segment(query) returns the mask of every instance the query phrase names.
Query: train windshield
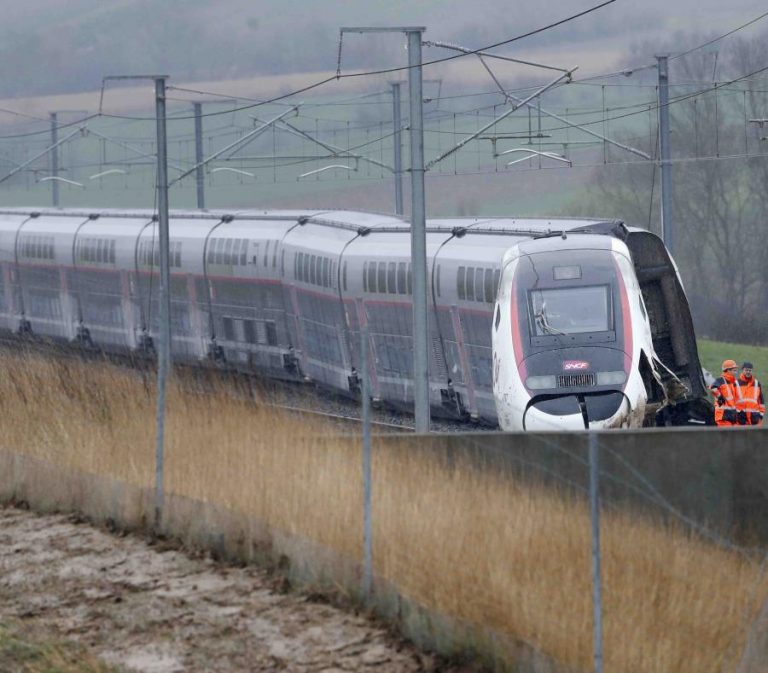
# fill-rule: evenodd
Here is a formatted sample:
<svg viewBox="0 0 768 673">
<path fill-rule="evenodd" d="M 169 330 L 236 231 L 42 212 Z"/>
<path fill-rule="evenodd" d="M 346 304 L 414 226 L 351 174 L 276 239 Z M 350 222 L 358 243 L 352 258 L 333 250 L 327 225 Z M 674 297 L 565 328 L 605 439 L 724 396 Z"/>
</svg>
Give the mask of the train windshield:
<svg viewBox="0 0 768 673">
<path fill-rule="evenodd" d="M 532 321 L 532 332 L 533 336 L 558 335 L 565 335 L 608 331 L 613 329 L 613 320 L 610 297 L 610 285 L 597 285 L 550 289 L 541 289 L 531 290 L 529 294 L 530 298 Z"/>
</svg>

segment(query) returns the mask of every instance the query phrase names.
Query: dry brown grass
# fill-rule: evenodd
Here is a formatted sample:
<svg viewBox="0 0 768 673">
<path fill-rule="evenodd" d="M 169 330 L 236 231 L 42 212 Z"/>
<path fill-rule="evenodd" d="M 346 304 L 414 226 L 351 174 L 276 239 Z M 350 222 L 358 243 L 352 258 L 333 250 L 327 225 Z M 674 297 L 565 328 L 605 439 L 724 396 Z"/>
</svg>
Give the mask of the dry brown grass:
<svg viewBox="0 0 768 673">
<path fill-rule="evenodd" d="M 398 586 L 403 594 L 439 612 L 492 627 L 577 670 L 590 670 L 592 662 L 590 532 L 587 508 L 582 500 L 512 481 L 507 477 L 440 462 L 433 452 L 384 445 L 380 439 L 374 455 L 374 572 Z M 352 558 L 361 559 L 361 475 L 359 442 L 335 437 L 327 427 L 299 421 L 216 388 L 207 395 L 189 394 L 172 384 L 169 394 L 167 429 L 167 490 L 172 493 L 215 503 L 246 514 L 284 531 L 307 537 Z M 706 543 L 682 529 L 625 513 L 606 511 L 603 518 L 606 671 L 674 673 L 736 671 L 749 629 L 768 594 L 768 583 L 757 560 Z M 154 388 L 151 379 L 110 366 L 0 355 L 0 427 L 5 448 L 32 453 L 65 465 L 151 487 L 154 476 Z"/>
</svg>

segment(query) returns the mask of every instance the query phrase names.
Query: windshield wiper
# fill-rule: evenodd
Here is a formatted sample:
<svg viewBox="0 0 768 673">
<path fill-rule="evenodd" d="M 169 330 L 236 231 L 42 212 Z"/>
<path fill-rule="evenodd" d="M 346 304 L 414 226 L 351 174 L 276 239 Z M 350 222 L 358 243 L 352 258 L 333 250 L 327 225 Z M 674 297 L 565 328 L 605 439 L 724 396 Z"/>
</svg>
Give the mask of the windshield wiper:
<svg viewBox="0 0 768 673">
<path fill-rule="evenodd" d="M 566 336 L 567 333 L 551 326 L 548 320 L 546 312 L 546 303 L 543 301 L 540 312 L 534 315 L 537 324 L 541 329 L 541 330 L 547 334 Z"/>
</svg>

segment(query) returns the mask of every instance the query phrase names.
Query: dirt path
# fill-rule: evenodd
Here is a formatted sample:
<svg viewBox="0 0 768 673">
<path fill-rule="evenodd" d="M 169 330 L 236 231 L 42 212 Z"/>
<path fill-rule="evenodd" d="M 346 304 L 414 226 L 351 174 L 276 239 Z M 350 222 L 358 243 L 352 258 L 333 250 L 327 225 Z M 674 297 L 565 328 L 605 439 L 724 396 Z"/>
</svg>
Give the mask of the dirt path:
<svg viewBox="0 0 768 673">
<path fill-rule="evenodd" d="M 205 559 L 197 559 L 175 550 L 162 550 L 137 537 L 112 535 L 62 515 L 41 516 L 14 508 L 0 508 L 0 620 L 13 618 L 58 637 L 75 640 L 108 663 L 145 673 L 273 671 L 319 672 L 362 671 L 395 673 L 468 670 L 457 667 L 443 668 L 435 659 L 392 637 L 385 630 L 364 618 L 296 594 L 276 592 L 271 578 L 255 568 L 236 568 Z"/>
</svg>

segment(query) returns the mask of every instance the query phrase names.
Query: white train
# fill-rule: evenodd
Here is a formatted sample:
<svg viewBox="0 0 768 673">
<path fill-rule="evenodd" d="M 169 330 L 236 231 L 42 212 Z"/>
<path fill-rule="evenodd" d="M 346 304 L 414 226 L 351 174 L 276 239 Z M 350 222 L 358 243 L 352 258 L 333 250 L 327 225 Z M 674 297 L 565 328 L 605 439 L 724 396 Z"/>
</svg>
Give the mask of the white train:
<svg viewBox="0 0 768 673">
<path fill-rule="evenodd" d="M 665 423 L 705 422 L 711 416 L 685 297 L 673 264 L 658 238 L 644 231 L 629 231 L 619 222 L 493 218 L 430 220 L 427 224 L 430 360 L 430 402 L 434 414 L 498 424 L 504 430 L 639 426 L 655 418 Z M 221 212 L 175 211 L 170 218 L 172 354 L 176 361 L 209 362 L 277 377 L 309 381 L 347 395 L 359 396 L 360 325 L 368 325 L 371 392 L 374 400 L 408 410 L 412 407 L 412 315 L 409 223 L 395 217 L 357 212 L 265 211 Z M 159 247 L 156 221 L 149 211 L 0 210 L 0 329 L 110 351 L 152 354 L 158 326 Z"/>
</svg>

